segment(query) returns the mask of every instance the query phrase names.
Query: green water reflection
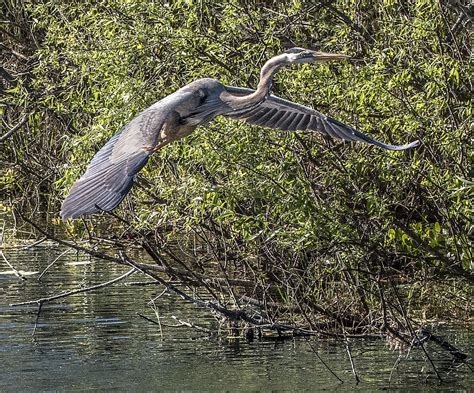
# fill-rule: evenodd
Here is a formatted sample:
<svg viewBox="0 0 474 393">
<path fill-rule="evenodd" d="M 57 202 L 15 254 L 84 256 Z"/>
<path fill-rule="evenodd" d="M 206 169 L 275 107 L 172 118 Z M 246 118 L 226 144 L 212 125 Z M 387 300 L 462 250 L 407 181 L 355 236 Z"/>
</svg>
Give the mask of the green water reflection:
<svg viewBox="0 0 474 393">
<path fill-rule="evenodd" d="M 223 391 L 253 391 L 262 390 L 291 391 L 354 390 L 369 391 L 385 389 L 469 391 L 474 382 L 472 373 L 467 366 L 456 367 L 445 354 L 430 346 L 430 354 L 446 382 L 440 385 L 421 350 L 413 350 L 393 373 L 391 383 L 390 374 L 399 354 L 389 350 L 383 340 L 351 342 L 354 361 L 362 383 L 356 386 L 345 347 L 341 342 L 329 340 L 311 340 L 311 347 L 305 339 L 281 342 L 252 342 L 213 339 L 185 328 L 171 327 L 176 324 L 173 316 L 209 327 L 215 327 L 215 319 L 206 311 L 184 303 L 174 296 L 166 294 L 157 302 L 163 326 L 163 337 L 157 326 L 139 317 L 138 312 L 154 319 L 155 315 L 147 303 L 161 288 L 128 286 L 121 282 L 102 291 L 82 293 L 43 307 L 34 339 L 31 335 L 36 315 L 36 306 L 8 307 L 12 303 L 45 297 L 70 289 L 97 284 L 123 274 L 128 269 L 92 260 L 85 256 L 71 252 L 61 256 L 40 282 L 35 275 L 23 282 L 13 275 L 5 273 L 9 266 L 1 265 L 0 282 L 0 362 L 1 366 L 0 391 L 51 391 L 102 390 L 139 391 Z M 52 244 L 44 243 L 28 250 L 4 249 L 5 255 L 16 268 L 25 271 L 41 271 L 65 250 Z M 472 335 L 464 330 L 443 330 L 457 346 L 468 352 L 472 343 Z M 313 352 L 312 348 L 345 383 L 340 383 L 324 366 Z M 139 276 L 131 276 L 126 282 L 139 280 Z"/>
</svg>

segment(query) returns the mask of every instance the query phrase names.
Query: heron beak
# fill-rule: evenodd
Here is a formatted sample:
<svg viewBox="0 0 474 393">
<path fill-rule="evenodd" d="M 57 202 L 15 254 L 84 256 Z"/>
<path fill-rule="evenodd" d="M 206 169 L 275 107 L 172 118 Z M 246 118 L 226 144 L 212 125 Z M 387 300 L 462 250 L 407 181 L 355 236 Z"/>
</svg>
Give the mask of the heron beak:
<svg viewBox="0 0 474 393">
<path fill-rule="evenodd" d="M 328 61 L 337 60 L 350 59 L 350 56 L 342 54 L 331 53 L 321 52 L 313 52 L 312 55 L 313 60 L 318 61 Z"/>
</svg>

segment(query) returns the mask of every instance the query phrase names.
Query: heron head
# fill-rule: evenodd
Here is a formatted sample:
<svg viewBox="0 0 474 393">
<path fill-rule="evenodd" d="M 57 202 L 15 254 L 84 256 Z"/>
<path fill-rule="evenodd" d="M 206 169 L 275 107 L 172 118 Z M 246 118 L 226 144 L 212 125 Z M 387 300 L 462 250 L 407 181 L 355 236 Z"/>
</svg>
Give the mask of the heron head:
<svg viewBox="0 0 474 393">
<path fill-rule="evenodd" d="M 289 49 L 284 52 L 290 64 L 297 63 L 306 63 L 318 61 L 327 61 L 336 60 L 349 59 L 350 56 L 342 54 L 328 53 L 324 52 L 320 52 L 298 47 L 293 48 Z"/>
</svg>

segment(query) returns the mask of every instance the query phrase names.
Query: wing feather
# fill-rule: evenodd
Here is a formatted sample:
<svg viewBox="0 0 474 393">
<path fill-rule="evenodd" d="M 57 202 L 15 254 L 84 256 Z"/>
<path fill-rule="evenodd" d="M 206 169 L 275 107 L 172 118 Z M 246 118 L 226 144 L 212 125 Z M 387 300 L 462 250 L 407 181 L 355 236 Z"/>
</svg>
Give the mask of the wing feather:
<svg viewBox="0 0 474 393">
<path fill-rule="evenodd" d="M 277 110 L 277 113 L 274 115 L 272 117 L 266 124 L 265 122 L 265 126 L 272 128 L 279 128 L 276 126 L 287 114 L 287 112 L 283 110 Z"/>
<path fill-rule="evenodd" d="M 133 186 L 135 176 L 146 164 L 151 153 L 150 147 L 154 147 L 167 115 L 157 108 L 151 107 L 140 114 L 110 139 L 95 155 L 84 174 L 72 187 L 61 208 L 61 215 L 62 219 L 75 218 L 83 215 L 112 210 L 121 202 Z"/>
<path fill-rule="evenodd" d="M 243 120 L 250 124 L 260 125 L 275 129 L 296 131 L 297 130 L 308 130 L 317 131 L 325 135 L 350 141 L 359 141 L 378 146 L 388 150 L 405 150 L 410 149 L 418 145 L 420 141 L 415 141 L 411 143 L 403 145 L 393 145 L 384 143 L 374 139 L 358 131 L 354 128 L 344 124 L 313 109 L 281 98 L 273 95 L 271 95 L 257 107 L 253 107 L 246 111 L 239 110 L 235 113 L 229 112 L 224 115 Z M 230 86 L 226 86 L 226 90 L 232 94 L 241 96 L 251 94 L 255 90 Z"/>
</svg>

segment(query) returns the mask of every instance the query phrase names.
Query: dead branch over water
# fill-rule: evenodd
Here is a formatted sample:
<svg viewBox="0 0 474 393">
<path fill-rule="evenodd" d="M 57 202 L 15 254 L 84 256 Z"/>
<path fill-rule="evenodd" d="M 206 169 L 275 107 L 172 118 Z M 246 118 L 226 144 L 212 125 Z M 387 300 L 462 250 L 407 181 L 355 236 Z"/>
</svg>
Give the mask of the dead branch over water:
<svg viewBox="0 0 474 393">
<path fill-rule="evenodd" d="M 18 228 L 28 221 L 40 243 L 46 239 L 109 264 L 118 264 L 142 279 L 134 285 L 156 286 L 157 298 L 164 290 L 210 311 L 233 336 L 258 337 L 268 332 L 281 339 L 294 336 L 321 336 L 342 339 L 381 337 L 401 352 L 420 347 L 435 373 L 442 378 L 423 346 L 431 342 L 458 361 L 467 359 L 465 353 L 428 329 L 426 320 L 469 319 L 472 249 L 471 112 L 472 82 L 469 78 L 470 37 L 468 8 L 457 2 L 404 2 L 391 6 L 375 1 L 372 11 L 363 7 L 348 11 L 345 2 L 301 2 L 301 7 L 290 12 L 250 1 L 238 18 L 223 16 L 220 6 L 209 3 L 210 15 L 203 14 L 197 2 L 188 4 L 187 12 L 167 14 L 167 8 L 138 1 L 123 14 L 93 3 L 45 2 L 40 6 L 13 1 L 6 8 L 0 71 L 5 98 L 0 105 L 4 121 L 0 125 L 2 201 L 15 208 L 13 227 Z M 335 47 L 364 60 L 344 67 L 288 71 L 275 85 L 275 93 L 282 94 L 282 86 L 294 85 L 285 97 L 298 98 L 347 121 L 392 142 L 414 136 L 423 141 L 419 149 L 403 156 L 327 141 L 306 134 L 286 135 L 220 123 L 209 126 L 182 149 L 178 144 L 153 161 L 154 169 L 137 179 L 137 197 L 127 200 L 119 214 L 78 222 L 67 236 L 52 234 L 57 229 L 43 226 L 58 214 L 44 217 L 45 212 L 57 212 L 64 192 L 78 176 L 90 155 L 145 104 L 163 97 L 166 91 L 190 81 L 185 78 L 213 76 L 252 86 L 258 76 L 255 64 L 283 49 L 283 43 L 300 36 L 298 45 L 331 50 Z M 87 290 L 106 290 L 114 281 L 31 302 L 38 305 L 35 327 L 45 304 Z M 349 344 L 346 348 L 355 380 L 359 379 Z M 198 330 L 203 327 L 188 321 L 176 321 L 179 326 Z M 203 22 L 190 32 L 186 17 Z M 106 34 L 105 26 L 117 26 L 122 35 Z M 139 50 L 129 37 L 146 37 Z M 67 17 L 71 11 L 78 28 L 71 29 Z M 159 314 L 142 317 L 159 324 Z M 199 37 L 199 46 L 188 40 L 189 35 Z M 237 49 L 253 43 L 255 51 Z M 94 15 L 98 20 L 80 19 L 82 15 Z M 61 255 L 41 273 L 46 275 Z M 251 23 L 235 26 L 250 16 Z M 318 87 L 317 98 L 310 86 Z M 290 84 L 287 75 L 296 76 Z"/>
<path fill-rule="evenodd" d="M 262 330 L 275 332 L 279 337 L 310 336 L 331 337 L 344 339 L 351 366 L 356 382 L 360 381 L 352 355 L 348 339 L 361 338 L 386 338 L 395 348 L 421 347 L 439 380 L 441 376 L 424 348 L 424 343 L 431 341 L 458 361 L 465 361 L 467 355 L 440 336 L 435 335 L 409 314 L 398 291 L 394 300 L 389 292 L 397 287 L 392 280 L 387 279 L 388 288 L 384 286 L 382 280 L 370 274 L 372 284 L 378 289 L 372 293 L 380 300 L 380 313 L 373 310 L 364 314 L 364 307 L 357 313 L 348 311 L 349 307 L 354 308 L 356 300 L 347 293 L 339 294 L 337 300 L 341 303 L 349 302 L 350 306 L 342 311 L 331 309 L 304 298 L 292 298 L 291 303 L 278 297 L 283 285 L 287 288 L 293 287 L 292 281 L 268 280 L 264 285 L 254 278 L 262 274 L 246 263 L 241 270 L 223 264 L 209 268 L 199 263 L 200 273 L 192 271 L 190 267 L 198 261 L 180 259 L 174 247 L 161 243 L 159 238 L 134 230 L 134 238 L 129 232 L 123 242 L 115 240 L 119 249 L 118 254 L 113 255 L 107 238 L 102 242 L 99 236 L 94 236 L 94 244 L 88 246 L 60 239 L 50 233 L 20 212 L 19 217 L 30 225 L 40 234 L 61 245 L 72 249 L 108 263 L 131 266 L 131 270 L 116 278 L 98 285 L 69 291 L 46 298 L 32 300 L 10 305 L 15 306 L 38 304 L 35 327 L 38 321 L 43 305 L 49 302 L 76 294 L 105 288 L 138 272 L 151 280 L 129 283 L 136 286 L 152 285 L 164 288 L 152 301 L 157 301 L 166 290 L 173 293 L 185 301 L 210 310 L 218 315 L 221 323 L 230 324 L 236 336 L 255 337 L 253 330 L 257 330 L 260 337 Z M 153 263 L 139 261 L 144 257 L 132 257 L 124 252 L 132 243 L 136 248 L 139 244 Z M 190 322 L 178 321 L 179 326 L 214 335 L 215 332 Z M 368 296 L 358 288 L 352 295 L 360 302 L 361 296 Z M 156 321 L 144 315 L 139 316 L 162 327 L 155 309 Z M 212 249 L 213 258 L 219 258 L 219 248 Z M 341 276 L 341 280 L 347 278 L 351 284 L 354 278 L 350 274 Z M 215 276 L 220 272 L 224 277 Z"/>
</svg>

